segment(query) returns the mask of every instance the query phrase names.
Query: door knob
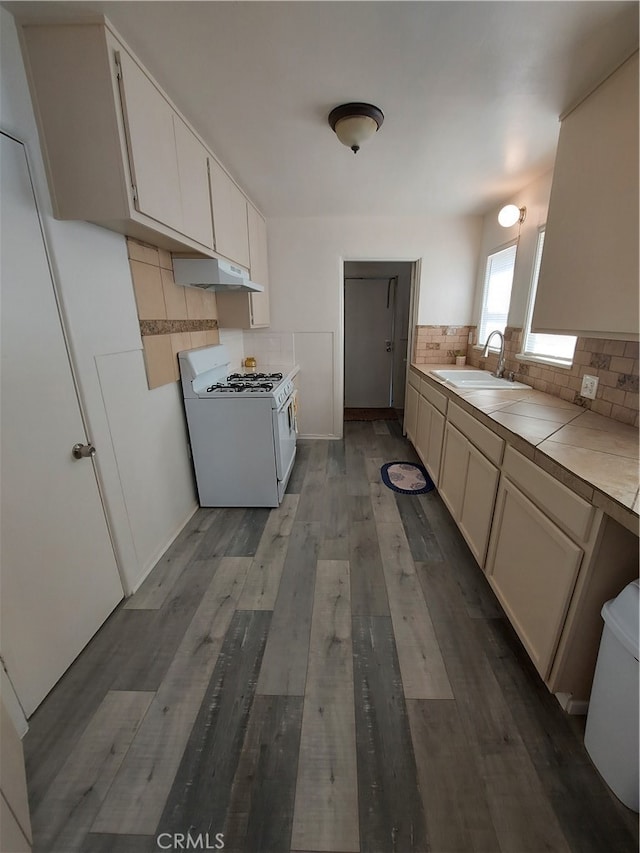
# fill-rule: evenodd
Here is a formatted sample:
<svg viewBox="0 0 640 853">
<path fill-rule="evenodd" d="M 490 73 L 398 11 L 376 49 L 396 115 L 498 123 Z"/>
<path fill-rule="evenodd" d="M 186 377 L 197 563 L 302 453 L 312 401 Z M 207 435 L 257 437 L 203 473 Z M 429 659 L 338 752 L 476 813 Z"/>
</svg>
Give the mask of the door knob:
<svg viewBox="0 0 640 853">
<path fill-rule="evenodd" d="M 76 459 L 89 458 L 95 456 L 96 452 L 96 448 L 90 443 L 88 444 L 76 443 L 72 449 L 72 456 Z"/>
<path fill-rule="evenodd" d="M 393 344 L 391 340 L 386 340 L 385 343 L 386 352 L 392 352 L 393 348 Z"/>
</svg>

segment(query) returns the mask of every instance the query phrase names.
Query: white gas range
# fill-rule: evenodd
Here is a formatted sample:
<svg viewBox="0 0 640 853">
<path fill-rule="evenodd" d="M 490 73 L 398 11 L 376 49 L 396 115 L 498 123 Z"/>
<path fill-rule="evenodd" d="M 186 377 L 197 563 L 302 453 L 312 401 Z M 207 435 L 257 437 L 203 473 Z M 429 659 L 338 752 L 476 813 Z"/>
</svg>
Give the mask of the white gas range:
<svg viewBox="0 0 640 853">
<path fill-rule="evenodd" d="M 224 345 L 217 345 L 178 353 L 185 408 L 200 504 L 205 507 L 264 506 L 279 506 L 295 460 L 296 448 L 296 394 L 292 379 L 293 369 L 246 372 L 231 371 L 228 351 Z"/>
</svg>

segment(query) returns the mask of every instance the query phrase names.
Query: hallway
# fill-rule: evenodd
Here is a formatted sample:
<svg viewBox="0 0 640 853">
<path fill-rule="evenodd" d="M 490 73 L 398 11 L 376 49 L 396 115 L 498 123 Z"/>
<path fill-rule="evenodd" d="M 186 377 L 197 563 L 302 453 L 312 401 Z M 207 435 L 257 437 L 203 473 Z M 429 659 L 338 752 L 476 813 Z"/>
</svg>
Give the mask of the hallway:
<svg viewBox="0 0 640 853">
<path fill-rule="evenodd" d="M 34 715 L 24 742 L 36 852 L 132 853 L 188 848 L 187 836 L 207 849 L 254 853 L 288 851 L 485 853 L 606 853 L 638 850 L 637 819 L 607 791 L 582 747 L 581 720 L 568 718 L 538 677 L 436 491 L 417 497 L 395 494 L 379 481 L 383 462 L 417 459 L 397 421 L 346 422 L 344 441 L 299 441 L 297 460 L 284 501 L 278 509 L 199 509 L 137 593 L 112 615 Z"/>
</svg>

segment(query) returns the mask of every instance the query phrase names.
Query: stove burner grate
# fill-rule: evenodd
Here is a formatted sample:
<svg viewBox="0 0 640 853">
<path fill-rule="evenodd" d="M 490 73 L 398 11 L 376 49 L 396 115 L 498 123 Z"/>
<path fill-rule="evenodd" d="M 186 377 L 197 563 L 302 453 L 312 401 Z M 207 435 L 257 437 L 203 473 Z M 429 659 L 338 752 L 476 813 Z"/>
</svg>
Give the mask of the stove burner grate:
<svg viewBox="0 0 640 853">
<path fill-rule="evenodd" d="M 227 382 L 234 382 L 240 380 L 250 383 L 254 383 L 268 381 L 277 382 L 283 380 L 283 374 L 279 372 L 273 373 L 233 373 L 227 377 Z"/>
<path fill-rule="evenodd" d="M 247 392 L 255 393 L 258 392 L 268 392 L 272 391 L 274 386 L 272 382 L 256 382 L 230 381 L 226 383 L 216 383 L 206 388 L 207 393 L 223 391 L 240 393 Z"/>
</svg>

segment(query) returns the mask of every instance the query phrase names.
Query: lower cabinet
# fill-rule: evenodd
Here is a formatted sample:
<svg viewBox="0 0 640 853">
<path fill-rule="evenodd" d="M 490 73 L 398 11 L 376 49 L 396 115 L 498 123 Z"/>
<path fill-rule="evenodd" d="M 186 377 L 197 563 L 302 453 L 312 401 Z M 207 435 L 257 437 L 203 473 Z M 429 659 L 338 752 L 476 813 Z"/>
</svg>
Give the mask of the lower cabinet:
<svg viewBox="0 0 640 853">
<path fill-rule="evenodd" d="M 584 714 L 588 702 L 602 631 L 601 606 L 638 575 L 638 537 L 510 445 L 477 418 L 412 370 L 409 374 L 405 413 L 406 431 L 473 554 L 548 689 L 558 695 L 566 709 Z"/>
<path fill-rule="evenodd" d="M 404 414 L 404 429 L 407 436 L 415 446 L 416 442 L 418 407 L 419 394 L 417 390 L 411 383 L 411 373 L 407 389 Z"/>
<path fill-rule="evenodd" d="M 582 549 L 576 544 L 507 478 L 503 476 L 497 499 L 493 531 L 486 568 L 486 574 L 495 593 L 541 676 L 546 680 L 549 675 L 584 553 Z"/>
<path fill-rule="evenodd" d="M 414 446 L 435 485 L 438 485 L 444 432 L 445 417 L 430 402 L 420 395 L 418 401 L 416 436 Z"/>
<path fill-rule="evenodd" d="M 445 430 L 445 436 L 439 486 L 440 495 L 447 506 L 480 566 L 484 566 L 488 540 L 492 522 L 495 498 L 499 475 L 498 468 L 491 462 L 451 423 L 447 422 Z"/>
</svg>

